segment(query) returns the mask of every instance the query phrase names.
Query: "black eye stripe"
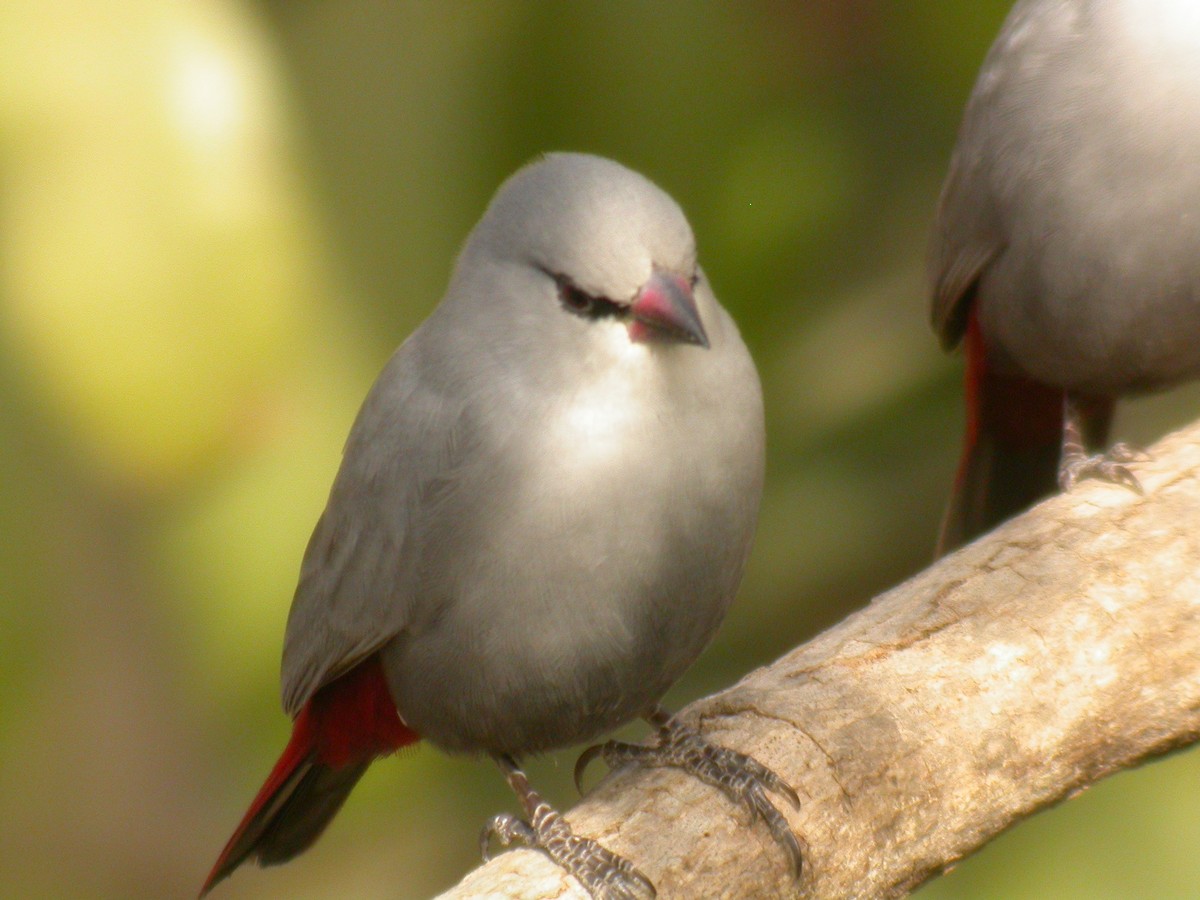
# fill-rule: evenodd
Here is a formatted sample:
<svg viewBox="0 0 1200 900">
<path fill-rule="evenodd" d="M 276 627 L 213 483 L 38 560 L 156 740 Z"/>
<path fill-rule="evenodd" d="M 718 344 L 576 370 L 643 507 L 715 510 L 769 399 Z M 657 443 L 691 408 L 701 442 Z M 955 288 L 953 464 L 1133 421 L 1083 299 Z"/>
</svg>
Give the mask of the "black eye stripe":
<svg viewBox="0 0 1200 900">
<path fill-rule="evenodd" d="M 564 275 L 552 275 L 558 288 L 559 300 L 566 311 L 585 318 L 594 319 L 622 314 L 623 307 L 608 298 L 591 295 L 575 284 Z"/>
</svg>

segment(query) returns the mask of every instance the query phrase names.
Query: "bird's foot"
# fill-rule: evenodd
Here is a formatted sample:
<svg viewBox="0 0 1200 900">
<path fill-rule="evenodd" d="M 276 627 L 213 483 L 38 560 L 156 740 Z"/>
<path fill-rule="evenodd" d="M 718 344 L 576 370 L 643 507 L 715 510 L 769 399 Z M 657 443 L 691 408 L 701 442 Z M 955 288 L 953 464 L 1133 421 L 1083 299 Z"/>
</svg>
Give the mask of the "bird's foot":
<svg viewBox="0 0 1200 900">
<path fill-rule="evenodd" d="M 799 808 L 800 801 L 796 791 L 774 772 L 750 756 L 711 743 L 696 730 L 680 722 L 664 710 L 657 708 L 645 718 L 658 728 L 657 740 L 652 746 L 612 741 L 591 747 L 583 752 L 575 767 L 575 782 L 579 788 L 585 768 L 599 755 L 611 769 L 634 761 L 651 766 L 667 766 L 680 768 L 721 791 L 750 815 L 752 822 L 758 820 L 765 822 L 774 839 L 787 852 L 795 877 L 800 878 L 803 862 L 801 846 L 784 816 L 767 795 L 767 791 L 782 796 L 795 808 Z"/>
<path fill-rule="evenodd" d="M 501 757 L 497 760 L 517 795 L 529 819 L 528 823 L 508 813 L 495 816 L 486 824 L 480 835 L 481 853 L 486 862 L 489 858 L 489 844 L 493 835 L 504 847 L 518 841 L 531 848 L 542 850 L 556 863 L 579 881 L 595 900 L 648 900 L 657 896 L 653 883 L 626 859 L 611 852 L 595 841 L 574 834 L 566 820 L 532 789 L 523 773 L 510 758 Z"/>
<path fill-rule="evenodd" d="M 1062 491 L 1068 492 L 1081 480 L 1099 480 L 1126 487 L 1140 495 L 1144 492 L 1139 481 L 1127 464 L 1151 459 L 1145 451 L 1125 443 L 1116 443 L 1104 454 L 1089 455 L 1085 446 L 1085 425 L 1087 418 L 1085 411 L 1089 404 L 1087 399 L 1068 391 L 1063 396 L 1062 442 L 1058 474 L 1058 483 Z"/>
<path fill-rule="evenodd" d="M 1144 451 L 1125 443 L 1116 443 L 1104 454 L 1088 455 L 1080 448 L 1074 452 L 1065 447 L 1059 466 L 1058 482 L 1062 491 L 1069 491 L 1081 480 L 1099 480 L 1114 484 L 1123 485 L 1139 495 L 1144 493 L 1140 483 L 1127 464 L 1146 461 L 1152 458 Z"/>
</svg>

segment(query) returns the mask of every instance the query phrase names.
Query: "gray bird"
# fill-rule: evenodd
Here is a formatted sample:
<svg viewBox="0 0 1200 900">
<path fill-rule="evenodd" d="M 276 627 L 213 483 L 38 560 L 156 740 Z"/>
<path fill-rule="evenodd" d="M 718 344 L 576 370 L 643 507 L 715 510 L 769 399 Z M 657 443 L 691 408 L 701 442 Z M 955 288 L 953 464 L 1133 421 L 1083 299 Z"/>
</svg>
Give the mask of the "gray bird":
<svg viewBox="0 0 1200 900">
<path fill-rule="evenodd" d="M 681 763 L 763 817 L 799 869 L 799 845 L 763 787 L 797 801 L 792 789 L 752 759 L 708 743 L 660 709 L 657 702 L 712 639 L 737 589 L 754 531 L 763 481 L 764 425 L 759 381 L 748 351 L 698 266 L 691 227 L 674 201 L 645 178 L 613 162 L 588 155 L 552 154 L 516 173 L 500 190 L 464 245 L 444 300 L 383 368 L 352 428 L 329 500 L 307 548 L 286 630 L 282 669 L 282 705 L 296 719 L 290 743 L 208 877 L 203 893 L 251 856 L 265 866 L 289 860 L 316 840 L 372 760 L 424 737 L 448 753 L 487 754 L 499 762 L 530 821 L 498 815 L 483 836 L 539 845 L 598 897 L 643 897 L 654 888 L 629 862 L 572 833 L 566 823 L 528 785 L 517 758 L 591 740 L 639 716 L 658 728 L 654 746 L 609 743 L 596 750 L 610 762 Z"/>
<path fill-rule="evenodd" d="M 1200 376 L 1200 4 L 1193 0 L 1025 0 L 1015 5 L 984 64 L 967 107 L 941 199 L 930 255 L 933 325 L 948 348 L 964 340 L 967 360 L 967 440 L 940 546 L 945 553 L 1061 487 L 1068 490 L 1079 478 L 1101 478 L 1141 489 L 1126 465 L 1139 455 L 1123 444 L 1094 457 L 1087 450 L 1105 444 L 1116 398 Z"/>
</svg>

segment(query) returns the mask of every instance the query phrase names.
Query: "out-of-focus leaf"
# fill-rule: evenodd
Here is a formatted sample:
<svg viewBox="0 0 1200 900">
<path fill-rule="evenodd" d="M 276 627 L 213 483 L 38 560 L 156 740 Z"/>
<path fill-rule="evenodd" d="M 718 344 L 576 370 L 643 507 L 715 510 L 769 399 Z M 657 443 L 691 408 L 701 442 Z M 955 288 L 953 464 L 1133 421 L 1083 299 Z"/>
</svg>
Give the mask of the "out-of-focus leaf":
<svg viewBox="0 0 1200 900">
<path fill-rule="evenodd" d="M 319 257 L 282 143 L 285 123 L 277 72 L 251 19 L 235 6 L 218 2 L 173 4 L 109 0 L 64 0 L 52 4 L 11 3 L 0 10 L 0 156 L 4 191 L 0 201 L 1 305 L 9 353 L 17 355 L 83 464 L 98 465 L 101 477 L 154 488 L 170 485 L 223 446 L 254 433 L 254 397 L 288 353 L 320 272 Z"/>
</svg>

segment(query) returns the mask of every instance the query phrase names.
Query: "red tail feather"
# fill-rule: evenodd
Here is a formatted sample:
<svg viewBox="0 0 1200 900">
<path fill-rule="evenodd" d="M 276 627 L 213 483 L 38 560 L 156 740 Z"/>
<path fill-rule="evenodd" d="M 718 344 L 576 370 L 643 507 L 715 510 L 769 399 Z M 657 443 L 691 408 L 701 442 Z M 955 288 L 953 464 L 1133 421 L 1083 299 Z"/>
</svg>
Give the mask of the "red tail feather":
<svg viewBox="0 0 1200 900">
<path fill-rule="evenodd" d="M 218 859 L 200 892 L 202 897 L 252 855 L 266 865 L 283 862 L 308 848 L 324 829 L 371 761 L 417 741 L 420 737 L 402 722 L 391 699 L 378 655 L 373 656 L 318 691 L 297 715 L 289 743 Z"/>
<path fill-rule="evenodd" d="M 969 314 L 964 343 L 966 359 L 966 437 L 952 496 L 942 524 L 936 556 L 946 554 L 1057 491 L 1057 473 L 1062 441 L 1064 391 L 1019 375 L 997 374 L 990 364 L 975 308 Z M 1115 406 L 1110 398 L 1082 398 L 1087 442 L 1103 443 Z"/>
</svg>

